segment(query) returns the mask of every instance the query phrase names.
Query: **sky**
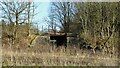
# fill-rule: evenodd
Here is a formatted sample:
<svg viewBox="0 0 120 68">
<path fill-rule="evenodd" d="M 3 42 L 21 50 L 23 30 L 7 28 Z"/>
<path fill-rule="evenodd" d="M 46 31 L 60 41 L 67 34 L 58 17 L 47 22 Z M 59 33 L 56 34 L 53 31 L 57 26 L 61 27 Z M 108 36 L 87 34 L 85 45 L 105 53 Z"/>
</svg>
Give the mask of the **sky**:
<svg viewBox="0 0 120 68">
<path fill-rule="evenodd" d="M 45 28 L 47 27 L 47 22 L 46 24 L 45 20 L 48 16 L 50 12 L 49 10 L 50 8 L 50 2 L 36 2 L 35 4 L 38 6 L 36 10 L 35 9 L 36 13 L 38 13 L 36 16 L 35 14 L 34 21 L 39 24 L 38 26 L 40 31 L 41 29 L 42 31 L 42 25 L 44 29 Z"/>
</svg>

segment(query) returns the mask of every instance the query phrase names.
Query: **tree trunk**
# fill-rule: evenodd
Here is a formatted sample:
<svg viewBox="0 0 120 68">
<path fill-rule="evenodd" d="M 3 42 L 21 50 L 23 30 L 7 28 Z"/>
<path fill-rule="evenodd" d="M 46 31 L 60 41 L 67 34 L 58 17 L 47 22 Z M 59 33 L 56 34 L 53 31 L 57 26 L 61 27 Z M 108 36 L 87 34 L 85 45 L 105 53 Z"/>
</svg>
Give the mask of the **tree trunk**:
<svg viewBox="0 0 120 68">
<path fill-rule="evenodd" d="M 14 37 L 15 35 L 15 40 L 17 38 L 17 34 L 18 28 L 18 13 L 16 11 L 16 23 L 14 31 L 15 29 Z"/>
<path fill-rule="evenodd" d="M 28 6 L 27 10 L 28 16 L 28 36 L 30 36 L 30 2 L 28 0 Z"/>
</svg>

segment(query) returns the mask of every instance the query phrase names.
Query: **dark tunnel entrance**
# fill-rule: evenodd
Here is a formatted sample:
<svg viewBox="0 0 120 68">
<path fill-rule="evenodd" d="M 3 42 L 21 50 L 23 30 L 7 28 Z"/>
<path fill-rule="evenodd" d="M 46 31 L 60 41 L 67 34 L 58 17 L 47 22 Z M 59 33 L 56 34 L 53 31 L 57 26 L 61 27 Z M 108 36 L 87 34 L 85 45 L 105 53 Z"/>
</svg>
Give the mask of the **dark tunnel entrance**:
<svg viewBox="0 0 120 68">
<path fill-rule="evenodd" d="M 66 49 L 67 45 L 67 35 L 66 34 L 62 35 L 51 34 L 50 36 L 50 40 L 56 40 L 56 43 L 57 47 L 64 45 Z"/>
</svg>

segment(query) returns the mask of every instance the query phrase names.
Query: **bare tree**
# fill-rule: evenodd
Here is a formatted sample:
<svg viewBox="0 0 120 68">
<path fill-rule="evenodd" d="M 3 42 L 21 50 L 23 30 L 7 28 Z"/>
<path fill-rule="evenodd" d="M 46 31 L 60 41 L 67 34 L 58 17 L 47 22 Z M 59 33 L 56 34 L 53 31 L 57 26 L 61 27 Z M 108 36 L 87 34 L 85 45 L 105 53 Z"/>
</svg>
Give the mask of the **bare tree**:
<svg viewBox="0 0 120 68">
<path fill-rule="evenodd" d="M 33 5 L 32 3 L 28 2 L 29 3 L 25 2 L 18 2 L 12 1 L 14 2 L 9 2 L 6 0 L 7 1 L 0 2 L 0 9 L 2 12 L 3 13 L 2 18 L 6 21 L 8 21 L 10 25 L 7 31 L 9 32 L 7 32 L 8 36 L 11 50 L 12 52 L 12 45 L 14 45 L 14 41 L 18 38 L 18 33 L 20 33 L 19 29 L 21 28 L 19 28 L 20 24 L 25 23 L 26 23 L 27 20 L 28 22 L 28 36 L 30 33 L 30 21 L 31 17 L 32 17 L 35 15 L 30 12 L 31 11 L 29 10 L 33 10 L 33 12 L 34 14 L 34 10 L 33 9 L 36 9 L 34 8 L 32 9 L 32 8 L 29 7 L 35 7 Z M 11 56 L 11 62 L 12 60 L 12 54 Z M 12 29 L 10 29 L 10 28 L 14 28 Z M 10 31 L 9 31 L 10 30 L 12 30 Z"/>
<path fill-rule="evenodd" d="M 66 33 L 69 32 L 69 26 L 71 22 L 72 16 L 73 7 L 72 3 L 68 2 L 55 2 L 51 3 L 52 7 L 51 6 L 52 12 L 50 17 L 49 17 L 51 20 L 51 22 L 53 18 L 55 19 L 53 20 L 57 23 L 55 25 L 60 28 L 60 29 Z M 53 15 L 54 17 L 52 17 Z"/>
<path fill-rule="evenodd" d="M 15 24 L 13 32 L 15 34 L 12 34 L 16 37 L 14 38 L 17 38 L 17 32 L 19 23 L 21 23 L 25 22 L 26 18 L 25 15 L 26 15 L 25 11 L 27 7 L 27 3 L 25 2 L 19 2 L 21 3 L 17 2 L 2 2 L 0 3 L 1 7 L 0 5 L 1 10 L 5 13 L 4 14 L 2 17 L 7 20 L 11 23 L 14 23 L 15 21 Z"/>
</svg>

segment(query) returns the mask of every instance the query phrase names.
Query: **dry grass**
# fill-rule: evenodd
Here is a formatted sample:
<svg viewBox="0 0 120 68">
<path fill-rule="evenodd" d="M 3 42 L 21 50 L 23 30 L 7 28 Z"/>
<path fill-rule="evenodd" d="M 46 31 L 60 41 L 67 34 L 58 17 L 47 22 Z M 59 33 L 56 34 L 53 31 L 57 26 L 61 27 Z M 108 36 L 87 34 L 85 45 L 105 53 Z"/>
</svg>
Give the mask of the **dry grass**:
<svg viewBox="0 0 120 68">
<path fill-rule="evenodd" d="M 22 39 L 23 40 L 20 40 L 18 44 L 12 45 L 12 50 L 11 52 L 10 46 L 7 40 L 5 40 L 4 38 L 2 46 L 3 44 L 2 57 L 3 59 L 2 60 L 3 66 L 12 66 L 10 65 L 19 66 L 33 66 L 31 65 L 36 66 L 114 66 L 118 65 L 118 61 L 119 63 L 120 61 L 118 58 L 118 51 L 114 52 L 116 53 L 111 54 L 107 53 L 103 53 L 99 51 L 96 51 L 95 55 L 92 50 L 84 49 L 80 49 L 80 47 L 79 46 L 71 45 L 73 46 L 67 45 L 69 46 L 65 49 L 63 46 L 56 48 L 55 46 L 51 45 L 50 45 L 45 41 L 48 41 L 48 39 L 42 38 L 37 38 L 39 39 L 35 42 L 38 42 L 34 45 L 36 46 L 30 46 L 27 44 L 28 42 Z"/>
<path fill-rule="evenodd" d="M 80 47 L 68 46 L 66 50 L 65 51 L 64 47 L 55 48 L 54 46 L 46 45 L 36 45 L 36 46 L 19 49 L 15 48 L 14 47 L 12 51 L 10 51 L 10 48 L 7 48 L 7 51 L 3 46 L 3 55 L 2 53 L 3 59 L 3 64 L 4 66 L 9 65 L 22 66 L 27 65 L 27 66 L 31 65 L 40 66 L 114 66 L 118 65 L 118 60 L 117 55 L 102 54 L 101 52 L 96 52 L 94 55 L 93 52 L 90 50 L 83 50 L 78 48 Z M 11 61 L 11 54 L 12 56 L 13 61 Z"/>
</svg>

